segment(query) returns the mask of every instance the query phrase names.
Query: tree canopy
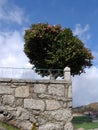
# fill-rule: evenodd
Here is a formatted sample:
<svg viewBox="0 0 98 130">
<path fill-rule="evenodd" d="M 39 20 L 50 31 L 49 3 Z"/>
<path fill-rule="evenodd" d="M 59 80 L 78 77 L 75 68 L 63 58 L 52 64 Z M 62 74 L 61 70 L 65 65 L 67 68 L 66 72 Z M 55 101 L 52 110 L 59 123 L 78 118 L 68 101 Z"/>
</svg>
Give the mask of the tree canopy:
<svg viewBox="0 0 98 130">
<path fill-rule="evenodd" d="M 85 68 L 88 67 L 92 66 L 92 61 L 94 57 L 89 49 L 85 47 L 84 43 L 76 36 L 75 36 L 70 28 L 63 28 L 59 25 L 50 25 L 47 23 L 39 23 L 37 24 L 32 24 L 30 28 L 25 31 L 24 40 L 25 38 L 24 51 L 25 53 L 29 59 L 31 64 L 33 64 L 37 72 L 41 74 L 43 76 L 48 75 L 48 73 L 44 73 L 40 70 L 38 69 L 63 69 L 67 66 L 71 68 L 71 74 L 73 75 L 77 75 L 83 73 Z M 59 76 L 61 76 L 60 74 Z"/>
</svg>

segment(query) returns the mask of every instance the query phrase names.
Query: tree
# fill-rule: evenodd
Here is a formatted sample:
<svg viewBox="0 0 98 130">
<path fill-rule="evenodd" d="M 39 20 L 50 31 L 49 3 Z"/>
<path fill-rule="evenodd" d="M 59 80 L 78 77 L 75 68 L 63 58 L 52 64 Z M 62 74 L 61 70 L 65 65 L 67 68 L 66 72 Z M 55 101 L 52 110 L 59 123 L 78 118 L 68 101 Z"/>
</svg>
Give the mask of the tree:
<svg viewBox="0 0 98 130">
<path fill-rule="evenodd" d="M 24 51 L 25 53 L 29 59 L 31 64 L 33 64 L 36 71 L 38 73 L 43 76 L 45 76 L 49 75 L 49 71 L 46 72 L 48 73 L 42 73 L 44 72 L 39 69 L 59 69 L 63 69 L 67 66 L 71 68 L 71 74 L 73 75 L 77 75 L 83 73 L 85 68 L 88 67 L 92 66 L 92 61 L 94 57 L 93 56 L 90 50 L 84 46 L 84 43 L 76 36 L 74 36 L 70 28 L 63 28 L 59 25 L 50 25 L 47 23 L 39 23 L 37 24 L 32 24 L 30 28 L 29 29 L 25 31 L 24 40 L 25 38 Z M 62 76 L 62 73 L 58 73 L 60 74 L 55 77 L 59 76 Z M 56 73 L 50 72 L 54 75 Z"/>
</svg>

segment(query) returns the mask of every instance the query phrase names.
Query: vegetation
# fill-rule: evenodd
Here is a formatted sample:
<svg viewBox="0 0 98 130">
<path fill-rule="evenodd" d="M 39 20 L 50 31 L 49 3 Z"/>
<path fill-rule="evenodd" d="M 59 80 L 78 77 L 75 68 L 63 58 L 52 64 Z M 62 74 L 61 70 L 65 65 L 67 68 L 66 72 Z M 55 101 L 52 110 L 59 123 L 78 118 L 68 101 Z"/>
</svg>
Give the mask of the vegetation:
<svg viewBox="0 0 98 130">
<path fill-rule="evenodd" d="M 81 113 L 81 114 L 85 112 L 89 111 L 93 113 L 96 113 L 98 116 L 98 102 L 94 102 L 96 103 L 92 103 L 87 105 L 74 108 L 73 109 L 73 113 Z"/>
<path fill-rule="evenodd" d="M 92 118 L 87 116 L 76 116 L 78 117 L 74 117 L 72 121 L 73 124 L 77 124 L 88 123 L 92 122 Z"/>
<path fill-rule="evenodd" d="M 7 130 L 21 130 L 15 127 L 10 125 L 9 125 L 3 122 L 0 122 L 0 126 L 6 129 Z"/>
<path fill-rule="evenodd" d="M 77 117 L 74 117 L 72 121 L 73 124 L 75 128 L 76 129 L 80 128 L 84 128 L 86 130 L 98 128 L 98 122 L 94 123 L 93 121 L 92 123 L 92 118 L 85 116 L 81 116 Z"/>
<path fill-rule="evenodd" d="M 31 64 L 33 64 L 36 71 L 38 73 L 43 76 L 45 76 L 49 75 L 49 74 L 48 70 L 47 73 L 43 73 L 43 71 L 39 70 L 42 68 L 47 70 L 48 69 L 63 69 L 67 66 L 71 68 L 71 74 L 74 75 L 80 74 L 83 73 L 85 68 L 88 67 L 92 66 L 91 60 L 92 62 L 93 58 L 92 54 L 89 49 L 85 47 L 83 42 L 76 36 L 74 36 L 70 28 L 63 28 L 59 25 L 50 25 L 47 23 L 40 23 L 38 24 L 32 24 L 30 28 L 29 29 L 25 31 L 24 40 L 25 38 L 24 51 L 25 53 L 29 59 Z M 62 73 L 60 73 L 55 77 L 59 76 L 62 76 Z M 55 73 L 51 72 L 53 76 Z"/>
<path fill-rule="evenodd" d="M 37 130 L 36 125 L 36 123 L 32 123 L 32 127 L 31 130 Z"/>
<path fill-rule="evenodd" d="M 77 124 L 74 124 L 74 128 L 76 129 L 80 128 L 84 128 L 86 130 L 98 128 L 98 122 L 95 123 L 92 122 L 90 123 Z"/>
</svg>

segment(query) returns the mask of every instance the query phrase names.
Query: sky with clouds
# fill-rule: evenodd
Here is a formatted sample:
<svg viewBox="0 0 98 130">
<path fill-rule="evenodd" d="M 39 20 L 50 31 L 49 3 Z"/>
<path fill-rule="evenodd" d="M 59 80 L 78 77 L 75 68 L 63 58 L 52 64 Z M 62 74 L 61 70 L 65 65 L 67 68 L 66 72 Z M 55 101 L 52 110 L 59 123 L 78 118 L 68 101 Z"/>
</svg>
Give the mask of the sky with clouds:
<svg viewBox="0 0 98 130">
<path fill-rule="evenodd" d="M 31 66 L 28 59 L 25 55 L 23 51 L 24 47 L 24 30 L 30 27 L 31 24 L 41 22 L 47 22 L 54 25 L 56 24 L 60 24 L 64 27 L 68 27 L 72 29 L 73 33 L 79 37 L 85 44 L 86 47 L 90 48 L 95 58 L 93 62 L 93 66 L 89 69 L 86 69 L 86 73 L 82 74 L 79 76 L 72 77 L 73 99 L 73 106 L 88 104 L 92 102 L 98 102 L 98 50 L 98 43 L 97 45 L 98 39 L 97 41 L 98 35 L 97 37 L 98 31 L 98 0 L 74 0 L 76 1 L 70 0 L 19 0 L 0 0 L 0 67 L 9 67 L 24 68 L 31 67 Z M 1 76 L 6 73 L 6 75 L 10 72 L 8 71 L 3 72 L 1 68 L 0 72 L 2 72 L 0 75 Z M 14 74 L 16 75 L 22 75 L 21 71 L 18 72 Z M 23 77 L 28 74 L 27 69 L 23 75 Z M 30 74 L 30 69 L 29 72 Z"/>
</svg>

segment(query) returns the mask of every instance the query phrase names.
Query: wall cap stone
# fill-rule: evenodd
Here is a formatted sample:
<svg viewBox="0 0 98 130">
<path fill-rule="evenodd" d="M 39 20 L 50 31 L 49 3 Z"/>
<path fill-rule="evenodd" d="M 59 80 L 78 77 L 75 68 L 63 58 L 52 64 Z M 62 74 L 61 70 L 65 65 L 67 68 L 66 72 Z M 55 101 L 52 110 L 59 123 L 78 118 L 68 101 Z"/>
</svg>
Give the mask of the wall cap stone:
<svg viewBox="0 0 98 130">
<path fill-rule="evenodd" d="M 35 80 L 29 79 L 27 80 L 23 79 L 19 79 L 5 78 L 0 78 L 0 82 L 2 82 L 7 83 L 5 82 L 10 83 L 8 82 L 12 83 L 10 82 L 17 83 L 25 83 L 23 82 L 28 83 L 37 83 L 35 84 L 39 83 L 37 84 L 42 83 L 43 83 L 52 84 L 50 83 L 57 84 L 55 83 L 60 84 L 62 83 L 63 84 L 71 83 L 71 81 L 59 80 L 42 80 L 44 79 L 40 80 Z"/>
</svg>

